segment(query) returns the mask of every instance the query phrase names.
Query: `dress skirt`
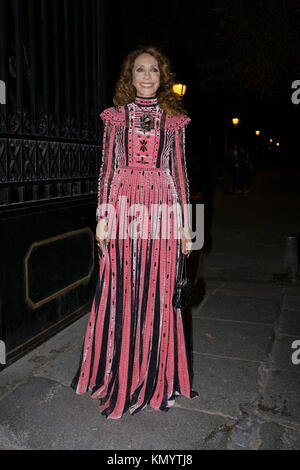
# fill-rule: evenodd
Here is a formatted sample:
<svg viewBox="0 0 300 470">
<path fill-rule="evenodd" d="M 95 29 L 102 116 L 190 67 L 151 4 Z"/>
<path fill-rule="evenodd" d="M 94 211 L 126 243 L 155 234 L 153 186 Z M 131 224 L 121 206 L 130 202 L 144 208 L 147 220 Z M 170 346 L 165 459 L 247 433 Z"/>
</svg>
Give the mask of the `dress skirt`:
<svg viewBox="0 0 300 470">
<path fill-rule="evenodd" d="M 109 201 L 114 209 L 115 221 L 115 231 L 111 233 L 111 238 L 103 252 L 98 248 L 99 272 L 95 294 L 86 331 L 78 370 L 71 385 L 78 395 L 90 390 L 92 398 L 100 399 L 100 412 L 108 418 L 120 418 L 128 409 L 131 415 L 150 405 L 155 410 L 168 410 L 174 403 L 175 396 L 181 394 L 191 399 L 199 394 L 192 390 L 192 369 L 183 326 L 181 310 L 172 306 L 172 297 L 181 259 L 180 218 L 176 212 L 165 208 L 175 207 L 178 200 L 173 180 L 168 169 L 125 166 L 116 169 L 112 182 Z"/>
</svg>

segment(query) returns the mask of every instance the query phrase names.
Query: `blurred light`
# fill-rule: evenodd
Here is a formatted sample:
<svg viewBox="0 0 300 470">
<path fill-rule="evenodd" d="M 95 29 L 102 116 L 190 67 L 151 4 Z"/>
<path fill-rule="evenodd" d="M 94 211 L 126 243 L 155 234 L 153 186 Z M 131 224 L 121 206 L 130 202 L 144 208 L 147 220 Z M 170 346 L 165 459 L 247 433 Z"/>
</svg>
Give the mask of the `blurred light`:
<svg viewBox="0 0 300 470">
<path fill-rule="evenodd" d="M 174 84 L 172 88 L 173 92 L 176 94 L 181 98 L 183 97 L 186 91 L 186 85 L 184 84 Z"/>
<path fill-rule="evenodd" d="M 235 127 L 236 126 L 238 125 L 240 120 L 239 119 L 238 117 L 234 117 L 233 119 L 232 117 L 232 121 Z"/>
<path fill-rule="evenodd" d="M 272 143 L 273 141 L 272 137 L 271 139 L 270 137 L 269 142 Z"/>
<path fill-rule="evenodd" d="M 279 141 L 278 143 L 277 141 L 276 146 L 279 147 L 280 145 Z"/>
<path fill-rule="evenodd" d="M 256 130 L 255 133 L 257 136 L 260 135 L 260 130 Z"/>
</svg>

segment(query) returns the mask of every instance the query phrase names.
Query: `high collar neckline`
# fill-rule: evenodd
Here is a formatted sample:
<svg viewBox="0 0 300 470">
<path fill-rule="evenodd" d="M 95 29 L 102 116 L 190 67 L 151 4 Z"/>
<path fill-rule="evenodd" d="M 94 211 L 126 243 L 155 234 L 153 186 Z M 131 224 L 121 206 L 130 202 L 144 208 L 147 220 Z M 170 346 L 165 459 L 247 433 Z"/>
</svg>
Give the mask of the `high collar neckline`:
<svg viewBox="0 0 300 470">
<path fill-rule="evenodd" d="M 136 96 L 134 101 L 135 103 L 136 104 L 142 106 L 156 106 L 158 101 L 156 96 L 152 97 L 144 97 Z"/>
</svg>

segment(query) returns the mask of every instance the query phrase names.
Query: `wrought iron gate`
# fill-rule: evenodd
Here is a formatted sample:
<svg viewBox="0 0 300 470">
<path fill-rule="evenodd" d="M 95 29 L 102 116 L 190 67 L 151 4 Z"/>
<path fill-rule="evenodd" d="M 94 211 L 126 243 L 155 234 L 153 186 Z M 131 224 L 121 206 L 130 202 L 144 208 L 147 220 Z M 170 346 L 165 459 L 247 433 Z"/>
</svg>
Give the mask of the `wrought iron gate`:
<svg viewBox="0 0 300 470">
<path fill-rule="evenodd" d="M 95 208 L 97 191 L 97 177 L 101 160 L 101 126 L 99 114 L 106 106 L 105 61 L 105 2 L 100 0 L 0 0 L 0 60 L 1 100 L 0 129 L 0 208 L 1 230 L 0 339 L 7 348 L 6 365 L 89 309 L 93 291 L 97 262 L 94 255 Z"/>
</svg>

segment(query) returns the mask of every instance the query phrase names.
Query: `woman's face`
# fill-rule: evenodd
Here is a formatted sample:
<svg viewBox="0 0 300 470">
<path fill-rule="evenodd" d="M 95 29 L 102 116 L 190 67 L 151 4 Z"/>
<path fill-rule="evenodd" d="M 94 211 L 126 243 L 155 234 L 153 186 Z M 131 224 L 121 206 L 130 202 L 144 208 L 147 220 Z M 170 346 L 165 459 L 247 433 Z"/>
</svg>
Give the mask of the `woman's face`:
<svg viewBox="0 0 300 470">
<path fill-rule="evenodd" d="M 143 53 L 135 59 L 132 72 L 132 83 L 136 89 L 137 96 L 144 97 L 150 97 L 155 96 L 156 92 L 159 87 L 160 83 L 160 72 L 157 60 L 153 56 L 148 53 Z"/>
</svg>

